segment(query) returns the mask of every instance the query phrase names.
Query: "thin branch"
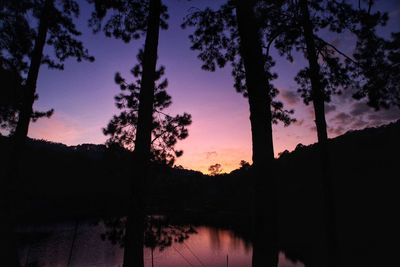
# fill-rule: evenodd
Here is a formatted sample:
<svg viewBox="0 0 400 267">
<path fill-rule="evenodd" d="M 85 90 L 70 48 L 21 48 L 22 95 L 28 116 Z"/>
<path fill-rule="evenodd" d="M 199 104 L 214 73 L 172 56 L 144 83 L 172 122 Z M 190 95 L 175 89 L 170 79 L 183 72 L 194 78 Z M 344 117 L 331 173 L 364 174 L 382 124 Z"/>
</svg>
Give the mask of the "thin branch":
<svg viewBox="0 0 400 267">
<path fill-rule="evenodd" d="M 267 57 L 269 56 L 270 48 L 272 44 L 279 36 L 282 32 L 280 31 L 281 32 L 276 32 L 269 41 L 266 47 L 265 47 L 267 51 Z"/>
<path fill-rule="evenodd" d="M 357 61 L 354 60 L 354 59 L 347 55 L 343 52 L 337 48 L 333 45 L 327 42 L 321 38 L 317 36 L 315 36 L 315 37 L 327 46 L 328 46 L 334 50 L 339 54 L 341 55 L 352 62 L 357 65 L 359 65 Z"/>
<path fill-rule="evenodd" d="M 161 137 L 169 131 L 167 130 L 164 131 L 159 134 L 155 136 L 151 142 L 152 145 L 157 139 Z M 174 126 L 173 129 L 175 129 L 179 127 L 180 125 L 178 124 Z"/>
<path fill-rule="evenodd" d="M 156 109 L 153 110 L 153 111 L 166 116 L 167 117 L 171 118 L 173 117 L 168 114 L 162 112 Z"/>
<path fill-rule="evenodd" d="M 373 0 L 369 0 L 368 13 L 370 15 L 373 3 Z"/>
</svg>

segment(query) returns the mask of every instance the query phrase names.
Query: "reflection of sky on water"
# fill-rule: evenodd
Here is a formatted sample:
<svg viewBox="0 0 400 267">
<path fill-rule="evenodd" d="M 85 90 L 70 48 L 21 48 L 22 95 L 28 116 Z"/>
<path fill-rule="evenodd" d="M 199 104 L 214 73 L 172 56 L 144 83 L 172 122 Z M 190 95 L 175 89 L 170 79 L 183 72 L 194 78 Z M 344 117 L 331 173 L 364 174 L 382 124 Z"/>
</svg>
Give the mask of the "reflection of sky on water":
<svg viewBox="0 0 400 267">
<path fill-rule="evenodd" d="M 117 246 L 113 246 L 110 242 L 101 240 L 100 235 L 103 231 L 103 226 L 89 223 L 80 223 L 78 227 L 75 241 L 72 247 L 75 228 L 75 223 L 58 224 L 20 227 L 20 231 L 22 234 L 20 254 L 21 253 L 22 266 L 49 267 L 67 267 L 70 260 L 70 267 L 118 267 L 122 265 L 123 250 Z M 192 235 L 184 244 L 176 244 L 162 251 L 156 249 L 153 255 L 155 267 L 174 267 L 197 266 L 220 267 L 226 266 L 227 255 L 230 267 L 240 267 L 251 266 L 251 258 L 252 252 L 251 245 L 245 242 L 230 231 L 207 227 L 197 227 L 197 234 Z M 304 265 L 294 264 L 284 258 L 284 254 L 280 254 L 280 267 L 299 267 Z M 145 249 L 145 267 L 151 267 L 151 253 L 150 249 Z"/>
</svg>

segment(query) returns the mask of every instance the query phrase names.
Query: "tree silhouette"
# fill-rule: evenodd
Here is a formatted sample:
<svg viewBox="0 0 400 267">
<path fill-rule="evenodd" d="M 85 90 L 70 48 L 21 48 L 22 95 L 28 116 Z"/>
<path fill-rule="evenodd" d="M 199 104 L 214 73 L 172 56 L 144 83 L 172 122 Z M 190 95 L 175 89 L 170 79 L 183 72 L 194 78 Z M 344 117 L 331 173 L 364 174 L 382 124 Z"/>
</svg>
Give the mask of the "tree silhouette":
<svg viewBox="0 0 400 267">
<path fill-rule="evenodd" d="M 254 206 L 255 211 L 254 215 L 253 266 L 278 266 L 277 220 L 276 178 L 273 171 L 274 156 L 272 134 L 272 124 L 282 120 L 285 126 L 294 121 L 290 116 L 294 111 L 284 109 L 283 104 L 272 99 L 278 94 L 278 90 L 270 82 L 278 76 L 270 70 L 275 65 L 269 53 L 269 37 L 261 36 L 261 22 L 255 9 L 259 1 L 243 1 L 237 0 L 228 2 L 215 11 L 209 8 L 202 10 L 194 10 L 186 19 L 182 26 L 188 26 L 195 27 L 194 33 L 189 36 L 192 44 L 191 49 L 199 51 L 198 58 L 203 61 L 202 69 L 210 71 L 214 71 L 217 67 L 223 67 L 230 62 L 234 79 L 234 85 L 237 91 L 248 97 L 250 110 L 250 118 L 252 134 L 253 169 L 255 197 Z M 268 173 L 271 177 L 264 178 Z"/>
<path fill-rule="evenodd" d="M 217 163 L 215 164 L 214 164 L 210 166 L 209 166 L 208 170 L 210 174 L 210 175 L 214 176 L 220 174 L 223 170 L 221 164 Z"/>
<path fill-rule="evenodd" d="M 298 1 L 261 1 L 259 12 L 263 14 L 263 28 L 266 35 L 272 36 L 270 46 L 274 45 L 278 50 L 281 55 L 285 55 L 289 61 L 293 61 L 293 51 L 295 50 L 303 53 L 308 63 L 308 67 L 301 69 L 295 79 L 299 86 L 298 91 L 307 105 L 312 101 L 316 118 L 315 122 L 317 127 L 318 141 L 321 143 L 327 140 L 327 134 L 324 103 L 330 101 L 331 95 L 336 94 L 341 94 L 343 89 L 347 88 L 351 85 L 351 81 L 348 62 L 343 57 L 344 54 L 333 45 L 316 34 L 324 29 L 336 33 L 340 33 L 354 24 L 352 20 L 356 16 L 351 6 L 344 1 L 339 2 L 335 1 L 314 1 L 300 0 Z"/>
<path fill-rule="evenodd" d="M 356 49 L 353 55 L 354 61 L 354 74 L 353 78 L 357 81 L 357 91 L 353 96 L 357 99 L 367 99 L 367 104 L 377 110 L 381 108 L 388 109 L 394 106 L 400 108 L 400 88 L 399 84 L 400 62 L 400 32 L 392 32 L 390 40 L 387 40 L 377 34 L 376 27 L 385 25 L 387 19 L 386 14 L 380 15 L 380 13 L 371 14 L 372 2 L 367 9 L 360 14 L 361 20 L 359 27 L 353 30 L 358 38 Z"/>
<path fill-rule="evenodd" d="M 168 83 L 167 79 L 161 80 L 165 71 L 165 67 L 160 67 L 157 71 L 156 81 L 160 81 L 155 86 L 153 121 L 151 148 L 151 160 L 172 166 L 174 162 L 175 157 L 180 157 L 184 151 L 174 149 L 178 140 L 182 140 L 188 136 L 188 129 L 186 128 L 191 122 L 191 116 L 185 112 L 183 115 L 170 116 L 162 111 L 171 105 L 172 101 L 166 90 Z M 110 145 L 117 144 L 132 151 L 134 150 L 138 118 L 138 114 L 140 87 L 140 81 L 142 73 L 142 69 L 143 51 L 141 50 L 137 58 L 139 62 L 131 71 L 136 80 L 128 84 L 120 74 L 116 72 L 115 81 L 119 86 L 122 92 L 115 97 L 116 105 L 122 112 L 117 116 L 115 115 L 103 131 L 105 135 L 111 136 L 106 142 Z"/>
<path fill-rule="evenodd" d="M 0 54 L 0 79 L 2 86 L 0 93 L 0 125 L 1 129 L 11 132 L 15 127 L 18 117 L 18 111 L 22 93 L 22 75 L 27 69 L 27 63 L 24 59 L 28 56 L 32 46 L 32 42 L 33 34 L 27 21 L 24 16 L 28 8 L 24 1 L 3 1 L 0 10 L 0 15 L 2 23 L 0 25 Z"/>
<path fill-rule="evenodd" d="M 33 103 L 37 98 L 36 89 L 36 84 L 38 77 L 41 64 L 46 64 L 50 68 L 58 69 L 62 70 L 64 66 L 63 63 L 67 58 L 73 57 L 80 61 L 84 60 L 93 61 L 94 59 L 83 46 L 82 42 L 75 38 L 81 34 L 76 28 L 72 18 L 79 16 L 79 6 L 77 2 L 72 0 L 45 0 L 43 1 L 35 1 L 29 2 L 31 5 L 31 10 L 34 18 L 38 20 L 38 28 L 35 32 L 33 49 L 30 53 L 30 59 L 28 72 L 23 87 L 22 105 L 19 113 L 18 120 L 14 136 L 18 145 L 22 144 L 28 133 L 29 123 L 32 118 L 35 119 L 35 115 L 32 109 Z M 46 44 L 54 49 L 54 57 L 42 53 Z M 39 114 L 39 116 L 49 115 L 53 112 Z"/>
<path fill-rule="evenodd" d="M 355 63 L 358 70 L 360 66 L 355 59 L 347 55 L 333 44 L 326 41 L 321 33 L 330 32 L 336 34 L 342 34 L 346 31 L 355 33 L 355 37 L 360 39 L 360 25 L 365 17 L 372 18 L 373 23 L 369 25 L 372 31 L 379 25 L 383 25 L 387 19 L 386 15 L 379 12 L 369 14 L 374 1 L 368 1 L 368 11 L 364 10 L 360 0 L 358 8 L 348 1 L 316 1 L 301 0 L 297 1 L 262 1 L 260 12 L 264 14 L 264 28 L 267 35 L 275 37 L 274 44 L 281 55 L 285 55 L 289 61 L 293 61 L 293 50 L 302 52 L 308 63 L 307 67 L 299 71 L 295 79 L 299 86 L 298 91 L 307 105 L 312 102 L 314 110 L 317 133 L 320 150 L 320 165 L 326 214 L 327 233 L 329 242 L 327 250 L 329 257 L 326 262 L 334 267 L 336 258 L 335 215 L 332 183 L 330 174 L 327 126 L 325 115 L 325 103 L 330 101 L 332 95 L 341 94 L 343 90 L 356 88 L 359 72 L 355 72 Z M 366 60 L 372 57 L 364 52 L 363 56 Z"/>
<path fill-rule="evenodd" d="M 19 112 L 22 108 L 24 91 L 23 87 L 26 80 L 26 76 L 29 68 L 29 58 L 32 51 L 35 36 L 35 32 L 30 23 L 26 17 L 27 12 L 32 9 L 32 2 L 26 1 L 3 1 L 1 7 L 0 14 L 2 22 L 0 26 L 0 37 L 2 41 L 0 44 L 0 80 L 2 84 L 0 103 L 0 127 L 8 133 L 12 135 L 15 131 L 19 116 Z M 33 111 L 31 116 L 33 121 L 45 116 L 48 117 L 53 113 L 52 109 L 46 112 Z M 35 100 L 37 99 L 37 95 L 35 95 Z"/>
<path fill-rule="evenodd" d="M 167 218 L 160 216 L 146 216 L 144 229 L 144 246 L 151 249 L 151 254 L 153 257 L 153 251 L 157 248 L 161 251 L 173 245 L 173 243 L 181 243 L 188 239 L 191 234 L 195 234 L 196 230 L 190 225 L 177 225 L 170 222 Z M 107 240 L 114 244 L 119 244 L 120 247 L 125 247 L 126 218 L 110 218 L 112 219 L 107 219 L 103 222 L 106 227 L 106 231 L 100 235 L 103 240 Z"/>
<path fill-rule="evenodd" d="M 239 164 L 240 165 L 240 169 L 248 170 L 251 166 L 250 163 L 244 160 L 241 160 Z"/>
<path fill-rule="evenodd" d="M 34 121 L 41 117 L 51 115 L 53 110 L 45 112 L 34 112 L 32 107 L 34 102 L 38 97 L 36 93 L 36 85 L 41 65 L 46 63 L 50 68 L 63 69 L 63 63 L 67 58 L 74 57 L 79 61 L 85 60 L 94 61 L 93 57 L 89 56 L 88 52 L 80 41 L 75 38 L 81 34 L 74 25 L 73 18 L 79 15 L 79 4 L 72 0 L 50 0 L 36 1 L 30 0 L 14 1 L 9 0 L 1 2 L 1 49 L 1 77 L 6 79 L 5 95 L 12 96 L 5 100 L 7 105 L 1 107 L 2 113 L 1 118 L 3 126 L 7 127 L 13 135 L 13 145 L 8 159 L 6 179 L 2 179 L 2 202 L 9 206 L 1 210 L 0 221 L 4 219 L 11 228 L 13 224 L 11 206 L 18 192 L 15 186 L 18 175 L 21 155 L 27 135 L 30 121 Z M 9 256 L 17 253 L 8 253 L 9 249 L 3 249 L 3 243 L 0 251 L 10 254 L 5 256 L 4 264 L 8 266 L 17 266 L 19 265 L 14 259 L 8 261 Z M 46 44 L 54 49 L 54 56 L 43 55 Z M 9 233 L 5 233 L 1 243 L 9 241 Z M 10 228 L 2 227 L 2 231 L 10 232 Z M 13 246 L 6 244 L 5 248 Z"/>
<path fill-rule="evenodd" d="M 3 86 L 0 92 L 0 128 L 6 132 L 12 132 L 12 129 L 14 129 L 17 122 L 18 116 L 18 112 L 21 94 L 21 90 L 20 86 L 21 82 L 21 78 L 18 73 L 10 70 L 7 70 L 1 66 L 0 73 L 0 81 Z"/>
<path fill-rule="evenodd" d="M 137 175 L 132 181 L 132 199 L 129 201 L 131 206 L 128 212 L 127 225 L 125 238 L 124 263 L 125 267 L 130 267 L 135 266 L 144 267 L 143 254 L 144 231 L 145 205 L 145 184 L 151 157 L 152 134 L 154 127 L 153 117 L 155 98 L 155 82 L 158 77 L 156 66 L 158 50 L 159 31 L 160 27 L 166 30 L 167 26 L 166 19 L 168 19 L 167 10 L 166 6 L 162 4 L 160 0 L 151 0 L 145 1 L 133 0 L 127 1 L 113 0 L 107 1 L 95 0 L 91 0 L 95 5 L 95 10 L 92 15 L 90 23 L 95 32 L 102 30 L 108 38 L 112 36 L 123 41 L 128 42 L 132 39 L 137 39 L 146 34 L 143 54 L 142 73 L 140 83 L 140 87 L 134 150 L 133 166 L 133 170 Z M 108 18 L 103 25 L 104 18 Z"/>
</svg>

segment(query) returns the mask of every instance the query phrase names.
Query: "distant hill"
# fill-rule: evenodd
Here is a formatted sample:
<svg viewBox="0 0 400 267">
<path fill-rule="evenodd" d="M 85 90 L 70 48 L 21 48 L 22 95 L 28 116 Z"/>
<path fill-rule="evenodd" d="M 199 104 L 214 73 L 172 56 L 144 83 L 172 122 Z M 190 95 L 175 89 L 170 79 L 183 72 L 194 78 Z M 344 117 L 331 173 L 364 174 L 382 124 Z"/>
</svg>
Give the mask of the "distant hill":
<svg viewBox="0 0 400 267">
<path fill-rule="evenodd" d="M 127 198 L 130 179 L 134 179 L 134 172 L 131 168 L 131 160 L 130 153 L 126 151 L 111 149 L 103 145 L 84 144 L 76 146 L 67 146 L 63 144 L 40 140 L 29 139 L 21 172 L 23 184 L 21 192 L 27 199 L 27 203 L 40 199 L 41 206 L 49 198 L 51 205 L 57 205 L 55 199 L 60 202 L 76 201 L 85 203 L 89 210 L 92 204 L 102 203 L 111 210 L 113 205 L 124 203 Z M 400 120 L 380 127 L 348 132 L 343 135 L 330 140 L 332 171 L 335 178 L 335 186 L 340 189 L 341 199 L 351 198 L 355 193 L 372 201 L 368 194 L 376 195 L 394 180 L 399 171 L 400 133 Z M 180 210 L 229 210 L 233 212 L 248 211 L 251 188 L 248 168 L 235 170 L 228 174 L 208 176 L 196 171 L 154 165 L 149 186 L 149 204 L 153 209 Z M 295 201 L 296 205 L 308 205 L 300 194 L 305 194 L 308 198 L 314 195 L 305 192 L 320 192 L 319 178 L 315 176 L 315 170 L 318 165 L 317 143 L 309 146 L 298 145 L 294 152 L 284 152 L 277 161 L 281 194 L 290 195 L 290 200 L 299 194 L 300 201 Z M 6 157 L 8 138 L 0 137 L 0 156 Z M 269 179 L 267 173 L 265 179 Z M 369 192 L 373 188 L 375 192 Z"/>
<path fill-rule="evenodd" d="M 400 203 L 398 181 L 400 177 L 400 121 L 379 127 L 349 132 L 329 141 L 332 177 L 334 182 L 340 252 L 345 262 L 342 266 L 383 266 L 385 262 L 397 255 L 393 245 L 398 241 L 396 233 L 398 226 L 397 215 Z M 126 151 L 111 149 L 103 145 L 84 144 L 77 146 L 71 146 L 40 140 L 29 140 L 25 153 L 21 170 L 22 180 L 18 210 L 22 219 L 46 219 L 65 217 L 122 215 L 126 212 L 130 180 L 135 178 L 134 172 L 131 168 L 131 154 Z M 248 232 L 251 207 L 252 189 L 248 166 L 222 175 L 208 176 L 196 171 L 153 165 L 148 185 L 148 212 L 166 212 L 191 214 L 187 220 L 230 226 Z M 276 160 L 279 185 L 279 221 L 281 249 L 291 258 L 298 259 L 312 266 L 316 256 L 322 253 L 323 241 L 321 179 L 318 174 L 319 158 L 317 143 L 309 146 L 298 145 L 294 151 L 284 153 Z M 0 154 L 3 162 L 7 155 L 8 139 L 0 136 Z M 265 179 L 270 178 L 267 172 Z"/>
</svg>

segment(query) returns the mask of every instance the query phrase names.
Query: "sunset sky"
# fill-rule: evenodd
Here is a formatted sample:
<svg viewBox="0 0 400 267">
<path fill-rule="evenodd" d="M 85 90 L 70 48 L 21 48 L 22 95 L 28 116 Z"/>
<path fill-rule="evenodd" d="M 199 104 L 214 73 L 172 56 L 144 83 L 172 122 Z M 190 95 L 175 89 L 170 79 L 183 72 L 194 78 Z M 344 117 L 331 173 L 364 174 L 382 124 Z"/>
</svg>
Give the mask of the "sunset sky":
<svg viewBox="0 0 400 267">
<path fill-rule="evenodd" d="M 242 159 L 251 162 L 251 138 L 249 118 L 249 110 L 247 100 L 235 92 L 229 67 L 212 73 L 201 70 L 201 62 L 197 58 L 197 53 L 190 50 L 189 34 L 191 29 L 183 30 L 179 27 L 190 7 L 203 7 L 209 5 L 217 6 L 224 1 L 200 1 L 168 0 L 163 2 L 169 7 L 169 29 L 161 32 L 159 46 L 159 58 L 158 63 L 166 66 L 166 76 L 169 81 L 168 91 L 173 99 L 173 104 L 167 111 L 172 114 L 187 112 L 192 115 L 193 123 L 189 129 L 189 137 L 177 145 L 185 153 L 176 163 L 186 168 L 206 172 L 210 165 L 220 163 L 224 171 L 228 172 L 239 167 L 239 163 Z M 106 38 L 101 34 L 94 35 L 86 25 L 92 8 L 82 1 L 81 16 L 77 21 L 78 27 L 83 33 L 81 38 L 91 53 L 97 60 L 93 63 L 77 63 L 72 60 L 66 62 L 64 71 L 49 70 L 43 66 L 40 72 L 38 86 L 39 100 L 34 104 L 37 110 L 55 109 L 55 114 L 49 119 L 43 119 L 30 125 L 29 136 L 34 138 L 45 139 L 70 145 L 85 143 L 103 144 L 106 139 L 101 130 L 118 111 L 115 107 L 113 98 L 120 89 L 114 84 L 114 73 L 119 71 L 128 79 L 130 70 L 136 62 L 137 49 L 143 46 L 143 39 L 126 44 L 119 40 Z M 316 141 L 316 133 L 314 129 L 312 106 L 305 106 L 296 91 L 296 85 L 293 80 L 298 70 L 304 66 L 305 62 L 302 55 L 297 55 L 294 62 L 290 63 L 276 56 L 277 64 L 274 70 L 280 77 L 273 83 L 281 92 L 279 98 L 290 108 L 295 109 L 295 118 L 299 121 L 286 129 L 280 125 L 274 126 L 274 146 L 276 155 L 286 149 L 293 150 L 298 143 L 309 144 Z M 379 125 L 399 118 L 400 110 L 374 112 L 361 102 L 354 102 L 349 91 L 342 96 L 336 98 L 327 107 L 329 130 L 329 136 L 333 137 L 350 130 Z M 389 12 L 391 19 L 387 28 L 381 34 L 387 36 L 389 31 L 400 31 L 400 0 L 378 1 L 376 5 Z M 352 39 L 348 33 L 339 37 L 330 35 L 324 37 L 345 51 L 351 51 Z"/>
</svg>

